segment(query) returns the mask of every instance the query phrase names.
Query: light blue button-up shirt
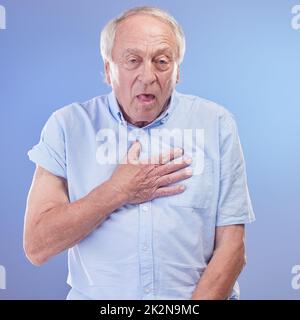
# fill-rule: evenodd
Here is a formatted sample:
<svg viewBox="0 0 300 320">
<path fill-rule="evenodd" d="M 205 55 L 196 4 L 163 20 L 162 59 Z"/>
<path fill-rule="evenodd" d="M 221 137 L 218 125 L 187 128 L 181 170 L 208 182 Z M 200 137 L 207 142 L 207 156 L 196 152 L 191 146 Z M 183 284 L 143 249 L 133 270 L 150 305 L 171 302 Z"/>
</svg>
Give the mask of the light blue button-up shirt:
<svg viewBox="0 0 300 320">
<path fill-rule="evenodd" d="M 254 221 L 254 216 L 247 188 L 244 160 L 235 122 L 231 114 L 224 108 L 214 103 L 195 96 L 180 94 L 174 90 L 168 108 L 153 122 L 142 128 L 138 128 L 126 122 L 116 100 L 114 93 L 97 97 L 84 103 L 73 103 L 54 112 L 49 119 L 42 130 L 40 142 L 29 151 L 29 158 L 37 164 L 56 175 L 67 179 L 69 200 L 73 202 L 83 197 L 110 177 L 117 165 L 115 159 L 120 159 L 127 151 L 126 143 L 138 139 L 142 146 L 141 158 L 146 159 L 153 155 L 153 150 L 160 144 L 163 151 L 167 147 L 184 147 L 185 153 L 193 158 L 194 175 L 183 182 L 187 189 L 181 194 L 159 198 L 136 205 L 125 205 L 114 212 L 94 231 L 82 241 L 70 249 L 68 253 L 69 273 L 67 282 L 72 288 L 67 299 L 190 299 L 195 288 L 213 253 L 216 227 L 234 224 L 244 224 Z M 156 133 L 161 131 L 163 136 L 171 132 L 177 132 L 172 139 L 160 141 Z M 237 298 L 239 294 L 237 283 L 232 291 L 232 298 Z M 192 140 L 186 145 L 182 132 L 186 133 Z"/>
</svg>

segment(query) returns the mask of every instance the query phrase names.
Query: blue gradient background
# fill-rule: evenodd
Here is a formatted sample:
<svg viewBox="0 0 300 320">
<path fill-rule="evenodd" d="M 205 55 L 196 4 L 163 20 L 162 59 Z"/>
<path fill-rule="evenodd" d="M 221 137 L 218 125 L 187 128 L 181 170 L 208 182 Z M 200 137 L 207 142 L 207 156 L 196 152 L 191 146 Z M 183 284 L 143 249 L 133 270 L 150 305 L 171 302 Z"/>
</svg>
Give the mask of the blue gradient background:
<svg viewBox="0 0 300 320">
<path fill-rule="evenodd" d="M 257 219 L 247 230 L 247 249 L 248 263 L 240 278 L 242 299 L 300 299 L 300 290 L 291 289 L 292 266 L 300 263 L 300 212 L 299 197 L 300 157 L 300 84 L 300 32 L 291 28 L 291 9 L 298 1 L 279 0 L 275 1 L 207 0 L 181 1 L 162 0 L 146 2 L 169 10 L 183 26 L 187 40 L 187 53 L 181 69 L 181 82 L 177 88 L 181 92 L 199 95 L 224 105 L 236 116 L 247 165 L 249 187 Z M 55 109 L 75 101 L 82 101 L 110 91 L 102 79 L 102 62 L 99 55 L 99 31 L 109 19 L 129 7 L 146 3 L 141 1 L 25 0 L 0 0 L 0 4 L 6 6 L 7 30 L 0 30 L 0 133 L 1 137 L 0 230 L 0 264 L 5 266 L 7 274 L 7 290 L 0 290 L 0 299 L 64 299 L 69 289 L 65 282 L 67 274 L 67 262 L 65 253 L 59 255 L 40 268 L 32 266 L 25 258 L 22 247 L 23 218 L 27 195 L 35 165 L 27 159 L 26 153 L 31 146 L 37 143 L 43 124 Z"/>
</svg>

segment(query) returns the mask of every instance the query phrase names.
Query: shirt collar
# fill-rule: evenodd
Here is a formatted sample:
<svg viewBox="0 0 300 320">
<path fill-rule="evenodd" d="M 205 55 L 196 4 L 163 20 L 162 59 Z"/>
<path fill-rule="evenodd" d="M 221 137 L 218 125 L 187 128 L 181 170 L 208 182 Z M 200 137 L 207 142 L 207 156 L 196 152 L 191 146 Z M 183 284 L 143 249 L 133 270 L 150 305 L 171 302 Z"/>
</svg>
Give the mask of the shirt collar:
<svg viewBox="0 0 300 320">
<path fill-rule="evenodd" d="M 178 100 L 177 98 L 177 94 L 176 90 L 173 90 L 170 101 L 166 109 L 160 116 L 143 128 L 150 128 L 165 123 L 168 119 L 174 110 Z M 109 108 L 110 112 L 115 119 L 121 124 L 125 126 L 129 125 L 125 119 L 117 101 L 115 94 L 112 90 L 111 92 L 108 96 L 108 100 Z"/>
</svg>

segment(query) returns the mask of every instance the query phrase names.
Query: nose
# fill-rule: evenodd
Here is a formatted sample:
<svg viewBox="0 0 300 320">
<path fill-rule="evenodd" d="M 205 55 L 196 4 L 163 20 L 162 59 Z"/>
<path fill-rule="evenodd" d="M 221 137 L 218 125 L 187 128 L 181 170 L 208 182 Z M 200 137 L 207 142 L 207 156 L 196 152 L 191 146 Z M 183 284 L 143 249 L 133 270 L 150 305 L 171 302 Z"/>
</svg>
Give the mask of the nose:
<svg viewBox="0 0 300 320">
<path fill-rule="evenodd" d="M 156 80 L 156 76 L 153 64 L 151 63 L 153 62 L 144 62 L 140 70 L 140 72 L 138 78 L 144 85 L 149 85 L 155 82 Z"/>
</svg>

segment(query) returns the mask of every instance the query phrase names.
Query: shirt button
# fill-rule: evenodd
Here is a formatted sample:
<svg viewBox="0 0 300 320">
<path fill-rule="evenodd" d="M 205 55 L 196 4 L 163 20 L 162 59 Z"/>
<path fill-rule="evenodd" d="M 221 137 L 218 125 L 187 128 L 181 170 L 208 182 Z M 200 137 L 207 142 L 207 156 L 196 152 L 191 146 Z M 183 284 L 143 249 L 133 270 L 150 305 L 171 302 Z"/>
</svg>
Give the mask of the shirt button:
<svg viewBox="0 0 300 320">
<path fill-rule="evenodd" d="M 145 134 L 145 132 L 143 131 L 138 131 L 137 133 L 136 131 L 135 137 L 137 140 L 141 139 Z"/>
<path fill-rule="evenodd" d="M 146 251 L 148 250 L 148 246 L 146 245 L 144 245 L 143 250 Z"/>
<path fill-rule="evenodd" d="M 150 292 L 150 289 L 148 288 L 147 288 L 143 291 L 147 294 L 151 293 Z"/>
<path fill-rule="evenodd" d="M 142 210 L 146 212 L 148 211 L 148 206 L 144 206 L 146 205 L 142 206 Z"/>
</svg>

